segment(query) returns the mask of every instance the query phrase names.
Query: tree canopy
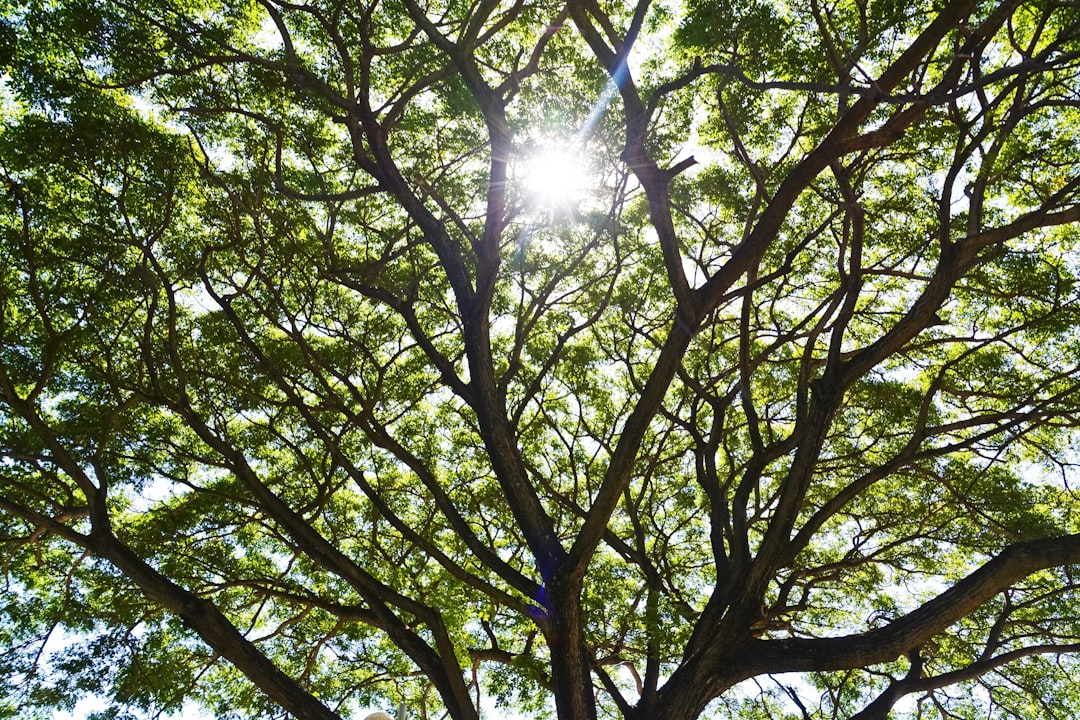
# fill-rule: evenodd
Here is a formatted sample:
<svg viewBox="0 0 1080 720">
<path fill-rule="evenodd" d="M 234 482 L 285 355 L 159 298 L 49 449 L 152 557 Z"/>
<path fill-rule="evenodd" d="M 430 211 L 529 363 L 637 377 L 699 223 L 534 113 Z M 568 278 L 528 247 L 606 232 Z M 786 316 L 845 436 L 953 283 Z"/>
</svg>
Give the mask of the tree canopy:
<svg viewBox="0 0 1080 720">
<path fill-rule="evenodd" d="M 736 718 L 1071 718 L 1080 700 L 1080 476 L 1076 471 L 1080 402 L 1080 5 L 1066 0 L 749 0 L 645 0 L 629 4 L 582 0 L 0 0 L 0 561 L 0 717 L 42 718 L 89 695 L 107 700 L 110 719 L 174 712 L 192 702 L 218 718 L 345 718 L 405 701 L 415 717 L 473 720 L 492 710 L 562 720 Z"/>
</svg>

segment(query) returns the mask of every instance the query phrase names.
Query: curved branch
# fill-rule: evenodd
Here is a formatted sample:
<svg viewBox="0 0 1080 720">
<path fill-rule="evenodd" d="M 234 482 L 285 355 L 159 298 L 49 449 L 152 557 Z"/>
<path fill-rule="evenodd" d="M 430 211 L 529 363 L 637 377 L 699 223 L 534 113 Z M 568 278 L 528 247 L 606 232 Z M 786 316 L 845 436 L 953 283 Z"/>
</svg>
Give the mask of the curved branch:
<svg viewBox="0 0 1080 720">
<path fill-rule="evenodd" d="M 757 672 L 766 667 L 768 672 L 835 671 L 890 662 L 923 644 L 1016 582 L 1038 571 L 1068 565 L 1080 564 L 1080 534 L 1018 543 L 1006 547 L 1002 552 L 953 586 L 917 609 L 883 627 L 860 634 L 833 638 L 806 639 L 802 638 L 756 641 L 751 644 L 749 663 Z"/>
<path fill-rule="evenodd" d="M 177 584 L 148 564 L 112 533 L 107 517 L 92 517 L 93 527 L 89 535 L 83 535 L 58 520 L 29 509 L 0 496 L 0 510 L 45 529 L 109 562 L 138 586 L 147 599 L 174 613 L 208 645 L 247 676 L 250 681 L 289 712 L 304 720 L 341 720 L 337 715 L 280 669 L 231 623 L 213 602 L 202 598 Z M 65 454 L 59 460 L 67 473 L 84 474 L 72 458 Z"/>
<path fill-rule="evenodd" d="M 894 681 L 873 701 L 857 714 L 851 716 L 850 720 L 887 720 L 890 710 L 904 696 L 919 692 L 924 692 L 975 679 L 997 668 L 1017 660 L 1038 655 L 1051 654 L 1080 653 L 1080 644 L 1049 644 L 1026 647 L 1007 652 L 995 657 L 975 662 L 957 670 L 933 677 L 922 677 L 918 671 L 922 664 L 912 663 L 912 671 L 902 680 Z"/>
</svg>

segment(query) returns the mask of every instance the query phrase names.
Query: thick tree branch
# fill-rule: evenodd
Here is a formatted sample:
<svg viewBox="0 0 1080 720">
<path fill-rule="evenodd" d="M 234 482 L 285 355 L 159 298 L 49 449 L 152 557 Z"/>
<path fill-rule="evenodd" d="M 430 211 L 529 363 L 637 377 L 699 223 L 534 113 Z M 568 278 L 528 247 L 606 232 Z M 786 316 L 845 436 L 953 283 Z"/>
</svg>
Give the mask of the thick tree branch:
<svg viewBox="0 0 1080 720">
<path fill-rule="evenodd" d="M 1080 534 L 1018 543 L 1008 546 L 994 558 L 944 592 L 915 610 L 877 629 L 860 634 L 831 638 L 809 639 L 758 640 L 751 644 L 749 662 L 756 666 L 761 663 L 773 668 L 770 672 L 835 671 L 890 662 L 925 643 L 995 596 L 1031 574 L 1051 568 L 1080 564 Z"/>
</svg>

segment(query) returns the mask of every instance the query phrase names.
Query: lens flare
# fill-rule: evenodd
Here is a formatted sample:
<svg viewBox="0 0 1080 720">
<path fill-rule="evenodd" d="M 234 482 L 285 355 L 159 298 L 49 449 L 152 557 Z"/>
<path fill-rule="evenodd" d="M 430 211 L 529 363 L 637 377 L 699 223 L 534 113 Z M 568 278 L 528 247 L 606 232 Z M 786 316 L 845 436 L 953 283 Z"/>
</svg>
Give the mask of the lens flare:
<svg viewBox="0 0 1080 720">
<path fill-rule="evenodd" d="M 584 193 L 586 182 L 586 173 L 580 154 L 576 154 L 570 149 L 548 147 L 539 149 L 528 157 L 524 170 L 524 185 L 530 203 L 539 209 L 547 211 L 571 210 Z"/>
</svg>

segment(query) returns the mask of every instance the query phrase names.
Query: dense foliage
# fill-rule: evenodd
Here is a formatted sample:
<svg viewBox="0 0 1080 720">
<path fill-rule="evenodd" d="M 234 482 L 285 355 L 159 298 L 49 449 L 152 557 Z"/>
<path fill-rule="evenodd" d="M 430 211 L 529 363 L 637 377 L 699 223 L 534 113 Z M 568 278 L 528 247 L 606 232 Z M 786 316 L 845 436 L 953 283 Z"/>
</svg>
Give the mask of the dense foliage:
<svg viewBox="0 0 1080 720">
<path fill-rule="evenodd" d="M 494 709 L 562 720 L 732 718 L 1074 718 L 1080 694 L 1080 510 L 1075 445 L 1080 416 L 1080 4 L 1056 0 L 779 0 L 612 3 L 546 0 L 0 0 L 0 561 L 0 717 L 37 718 L 91 696 L 110 703 L 104 717 L 142 716 L 198 704 L 215 717 L 343 718 L 406 701 L 415 716 L 471 720 Z"/>
</svg>

